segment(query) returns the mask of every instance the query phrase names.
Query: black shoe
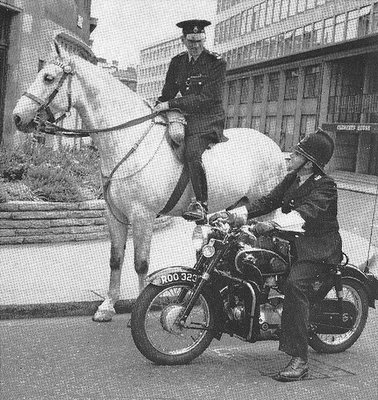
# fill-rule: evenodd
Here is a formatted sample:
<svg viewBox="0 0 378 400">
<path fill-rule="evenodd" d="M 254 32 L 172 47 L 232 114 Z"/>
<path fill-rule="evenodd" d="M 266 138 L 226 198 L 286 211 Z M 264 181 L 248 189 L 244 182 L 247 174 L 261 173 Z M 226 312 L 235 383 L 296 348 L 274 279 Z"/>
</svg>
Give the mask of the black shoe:
<svg viewBox="0 0 378 400">
<path fill-rule="evenodd" d="M 294 381 L 301 380 L 308 376 L 308 372 L 309 370 L 307 361 L 306 361 L 299 357 L 292 357 L 292 358 L 286 367 L 273 378 L 276 380 L 282 382 L 289 382 Z"/>
<path fill-rule="evenodd" d="M 207 210 L 205 205 L 197 201 L 195 201 L 190 204 L 187 211 L 183 213 L 183 218 L 189 221 L 205 221 L 207 217 Z"/>
</svg>

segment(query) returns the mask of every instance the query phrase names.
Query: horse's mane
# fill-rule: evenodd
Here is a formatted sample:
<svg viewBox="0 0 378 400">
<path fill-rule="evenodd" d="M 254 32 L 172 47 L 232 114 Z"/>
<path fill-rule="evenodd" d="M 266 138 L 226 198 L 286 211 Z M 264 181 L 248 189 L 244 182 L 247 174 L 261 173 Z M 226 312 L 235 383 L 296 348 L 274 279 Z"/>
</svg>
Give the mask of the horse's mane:
<svg viewBox="0 0 378 400">
<path fill-rule="evenodd" d="M 71 64 L 78 74 L 79 79 L 85 78 L 86 91 L 92 94 L 92 99 L 98 98 L 98 94 L 105 93 L 107 97 L 106 102 L 107 103 L 111 102 L 115 109 L 122 109 L 126 102 L 136 110 L 140 110 L 141 107 L 145 108 L 147 104 L 140 96 L 114 76 L 107 70 L 86 60 L 75 54 L 66 52 L 62 58 L 58 57 L 58 60 Z M 140 111 L 136 111 L 136 115 L 141 115 Z"/>
</svg>

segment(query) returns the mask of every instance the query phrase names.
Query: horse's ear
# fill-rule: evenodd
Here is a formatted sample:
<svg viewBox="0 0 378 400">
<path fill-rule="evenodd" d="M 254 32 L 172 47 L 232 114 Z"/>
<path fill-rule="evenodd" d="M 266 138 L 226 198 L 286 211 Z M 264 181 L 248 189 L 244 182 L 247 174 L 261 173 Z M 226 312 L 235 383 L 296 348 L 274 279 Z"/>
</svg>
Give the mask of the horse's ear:
<svg viewBox="0 0 378 400">
<path fill-rule="evenodd" d="M 55 40 L 54 39 L 54 44 L 55 50 L 57 54 L 60 58 L 62 58 L 62 54 L 61 49 L 59 43 Z"/>
</svg>

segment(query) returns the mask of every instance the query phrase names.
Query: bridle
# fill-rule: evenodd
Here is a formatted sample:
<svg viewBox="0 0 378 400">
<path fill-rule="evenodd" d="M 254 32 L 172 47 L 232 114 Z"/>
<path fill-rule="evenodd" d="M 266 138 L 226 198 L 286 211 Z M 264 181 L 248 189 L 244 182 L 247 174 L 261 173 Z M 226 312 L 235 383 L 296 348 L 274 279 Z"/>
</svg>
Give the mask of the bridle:
<svg viewBox="0 0 378 400">
<path fill-rule="evenodd" d="M 70 111 L 72 106 L 72 77 L 75 73 L 70 65 L 56 60 L 51 62 L 59 67 L 64 71 L 56 87 L 46 100 L 44 101 L 38 97 L 28 92 L 24 92 L 23 95 L 29 98 L 41 106 L 37 110 L 34 120 L 37 126 L 37 131 L 44 131 L 44 129 L 46 122 L 55 123 L 59 122 L 65 118 L 70 115 Z M 59 92 L 64 83 L 67 78 L 67 101 L 68 105 L 66 111 L 56 119 L 50 108 L 50 104 Z M 44 110 L 48 116 L 47 120 L 44 120 L 41 115 Z"/>
</svg>

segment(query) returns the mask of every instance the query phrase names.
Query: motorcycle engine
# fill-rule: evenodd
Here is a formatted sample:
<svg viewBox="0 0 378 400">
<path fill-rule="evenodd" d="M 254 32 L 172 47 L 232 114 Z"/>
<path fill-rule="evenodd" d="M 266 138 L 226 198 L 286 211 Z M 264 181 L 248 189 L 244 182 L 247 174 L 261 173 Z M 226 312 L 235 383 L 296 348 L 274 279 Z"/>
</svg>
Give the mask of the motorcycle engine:
<svg viewBox="0 0 378 400">
<path fill-rule="evenodd" d="M 281 321 L 283 308 L 283 296 L 277 295 L 268 299 L 268 301 L 260 306 L 260 316 L 259 320 L 260 330 L 260 340 L 277 340 L 279 336 L 278 336 L 281 325 Z"/>
</svg>

